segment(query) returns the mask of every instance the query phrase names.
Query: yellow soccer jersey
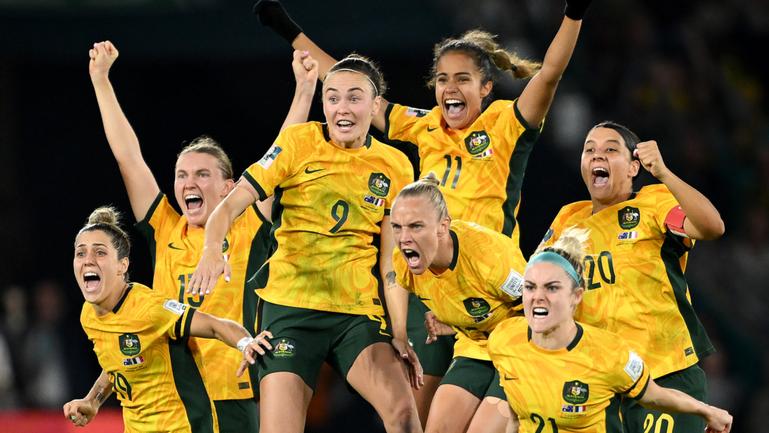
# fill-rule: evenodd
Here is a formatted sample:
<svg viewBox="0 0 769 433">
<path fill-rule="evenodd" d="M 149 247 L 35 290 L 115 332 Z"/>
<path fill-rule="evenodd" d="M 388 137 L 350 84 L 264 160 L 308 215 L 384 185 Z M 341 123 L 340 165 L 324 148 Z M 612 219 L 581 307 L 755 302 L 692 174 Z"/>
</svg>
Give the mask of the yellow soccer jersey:
<svg viewBox="0 0 769 433">
<path fill-rule="evenodd" d="M 410 162 L 400 151 L 379 142 L 369 136 L 363 146 L 353 149 L 344 149 L 330 142 L 325 125 L 315 122 L 289 126 L 282 132 L 262 159 L 251 165 L 243 175 L 257 190 L 261 199 L 275 194 L 275 202 L 273 210 L 274 234 L 277 244 L 276 252 L 259 272 L 263 288 L 258 291 L 260 298 L 275 304 L 324 311 L 363 315 L 383 315 L 382 303 L 379 297 L 378 241 L 382 219 L 387 215 L 396 195 L 413 178 Z"/>
<path fill-rule="evenodd" d="M 650 380 L 649 369 L 645 367 L 642 358 L 630 349 L 620 336 L 592 326 L 577 324 L 578 330 L 576 337 L 568 347 L 558 350 L 548 350 L 540 348 L 530 341 L 528 324 L 525 318 L 517 317 L 501 322 L 489 338 L 489 350 L 492 360 L 500 375 L 500 381 L 511 407 L 520 419 L 520 433 L 533 433 L 537 432 L 622 433 L 619 411 L 619 393 L 631 398 L 641 398 Z"/>
<path fill-rule="evenodd" d="M 270 244 L 269 223 L 264 223 L 254 205 L 250 207 L 234 221 L 223 245 L 232 273 L 230 283 L 220 278 L 211 296 L 192 296 L 186 293 L 186 287 L 200 259 L 204 242 L 204 228 L 189 227 L 186 217 L 179 215 L 169 203 L 165 195 L 159 194 L 149 211 L 146 218 L 137 225 L 150 244 L 154 266 L 153 289 L 168 297 L 193 306 L 204 312 L 241 323 L 254 335 L 256 296 L 251 286 L 247 287 L 246 280 L 252 277 L 267 258 Z M 237 378 L 234 374 L 243 357 L 221 341 L 214 339 L 190 338 L 189 343 L 204 377 L 209 396 L 214 400 L 248 399 L 254 396 L 249 373 Z"/>
<path fill-rule="evenodd" d="M 656 378 L 691 366 L 714 349 L 692 307 L 684 274 L 688 251 L 692 245 L 690 240 L 674 234 L 666 228 L 665 220 L 669 212 L 679 205 L 664 184 L 643 187 L 638 194 L 628 200 L 604 209 L 593 215 L 591 201 L 574 202 L 562 208 L 545 236 L 545 243 L 551 245 L 568 228 L 574 226 L 591 230 L 587 250 L 589 255 L 583 264 L 587 289 L 575 317 L 580 321 L 620 334 L 650 366 L 652 377 Z"/>
<path fill-rule="evenodd" d="M 214 421 L 210 403 L 201 377 L 185 345 L 194 309 L 160 294 L 141 284 L 133 283 L 112 311 L 102 316 L 97 316 L 92 305 L 84 303 L 80 318 L 84 330 L 92 342 L 100 365 L 110 376 L 114 389 L 123 408 L 125 432 L 145 432 L 154 431 L 177 432 L 214 432 Z"/>
<path fill-rule="evenodd" d="M 429 111 L 393 104 L 387 107 L 385 134 L 388 138 L 417 144 L 420 161 L 420 178 L 432 171 L 440 180 L 440 189 L 446 200 L 452 218 L 475 222 L 511 237 L 519 244 L 519 230 L 516 218 L 520 201 L 522 183 L 527 162 L 533 146 L 540 134 L 540 129 L 528 126 L 517 109 L 517 101 L 499 100 L 492 103 L 470 126 L 462 130 L 448 130 L 442 119 L 441 108 L 436 107 Z"/>
<path fill-rule="evenodd" d="M 521 310 L 522 275 L 526 262 L 512 239 L 474 223 L 452 220 L 449 232 L 454 246 L 454 255 L 449 269 L 437 275 L 428 270 L 420 275 L 414 275 L 408 269 L 405 259 L 399 249 L 393 252 L 393 263 L 398 283 L 407 290 L 415 293 L 440 321 L 452 326 L 458 333 L 453 355 L 488 361 L 487 340 L 489 334 L 499 322 Z"/>
</svg>

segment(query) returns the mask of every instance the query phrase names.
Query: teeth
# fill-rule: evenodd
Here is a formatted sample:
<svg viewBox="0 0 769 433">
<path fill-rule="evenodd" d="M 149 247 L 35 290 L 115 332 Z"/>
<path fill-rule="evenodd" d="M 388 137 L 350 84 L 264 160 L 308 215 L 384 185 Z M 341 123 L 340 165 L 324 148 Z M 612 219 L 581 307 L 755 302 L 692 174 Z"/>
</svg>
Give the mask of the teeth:
<svg viewBox="0 0 769 433">
<path fill-rule="evenodd" d="M 185 200 L 193 200 L 198 199 L 198 200 L 202 199 L 201 196 L 194 194 L 190 194 L 185 196 Z"/>
<path fill-rule="evenodd" d="M 548 314 L 548 310 L 546 308 L 542 307 L 536 307 L 531 311 L 536 315 L 546 315 Z"/>
<path fill-rule="evenodd" d="M 337 122 L 337 125 L 340 126 L 351 126 L 352 124 L 352 122 L 345 120 L 344 120 Z"/>
<path fill-rule="evenodd" d="M 445 102 L 445 104 L 460 104 L 464 103 L 460 100 L 456 99 L 447 99 Z"/>
<path fill-rule="evenodd" d="M 607 169 L 601 167 L 597 167 L 592 170 L 592 173 L 597 176 L 608 176 L 608 170 L 605 170 Z"/>
<path fill-rule="evenodd" d="M 84 277 L 97 277 L 98 275 L 96 273 L 92 272 L 86 272 L 84 275 Z"/>
</svg>

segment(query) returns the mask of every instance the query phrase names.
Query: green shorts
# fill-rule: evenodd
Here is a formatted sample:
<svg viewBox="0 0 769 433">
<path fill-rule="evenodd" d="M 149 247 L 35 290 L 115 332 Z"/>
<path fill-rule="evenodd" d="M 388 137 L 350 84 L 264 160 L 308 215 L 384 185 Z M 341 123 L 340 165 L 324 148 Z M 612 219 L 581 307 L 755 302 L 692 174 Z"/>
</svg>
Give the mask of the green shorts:
<svg viewBox="0 0 769 433">
<path fill-rule="evenodd" d="M 437 341 L 430 344 L 425 343 L 427 336 L 427 331 L 424 324 L 424 314 L 429 310 L 418 298 L 415 294 L 409 293 L 409 300 L 407 326 L 407 330 L 409 338 L 414 350 L 418 356 L 424 371 L 424 374 L 441 377 L 445 374 L 451 362 L 453 354 L 453 346 L 456 339 L 452 336 L 440 336 Z"/>
<path fill-rule="evenodd" d="M 626 398 L 622 400 L 621 410 L 625 431 L 632 432 L 652 431 L 662 433 L 678 433 L 701 432 L 705 429 L 705 422 L 700 416 L 676 413 L 666 413 L 642 407 L 635 399 Z M 654 380 L 658 385 L 663 387 L 677 389 L 703 402 L 707 399 L 707 385 L 704 371 L 695 364 L 685 369 L 661 377 Z"/>
<path fill-rule="evenodd" d="M 440 385 L 449 384 L 454 385 L 466 390 L 481 400 L 488 396 L 496 397 L 506 401 L 506 397 L 500 383 L 500 378 L 498 372 L 494 367 L 492 362 L 463 357 L 455 357 L 442 380 Z"/>
<path fill-rule="evenodd" d="M 259 380 L 273 372 L 291 372 L 300 376 L 306 384 L 314 390 L 322 363 L 326 362 L 344 378 L 361 352 L 370 345 L 377 343 L 390 343 L 392 337 L 385 320 L 382 316 L 357 315 L 320 311 L 274 304 L 261 300 L 259 305 L 258 324 L 259 331 L 268 330 L 274 335 L 270 341 L 274 349 L 259 359 Z"/>
<path fill-rule="evenodd" d="M 217 415 L 220 433 L 258 433 L 259 429 L 258 407 L 254 399 L 240 399 L 238 400 L 215 400 L 214 404 Z"/>
</svg>

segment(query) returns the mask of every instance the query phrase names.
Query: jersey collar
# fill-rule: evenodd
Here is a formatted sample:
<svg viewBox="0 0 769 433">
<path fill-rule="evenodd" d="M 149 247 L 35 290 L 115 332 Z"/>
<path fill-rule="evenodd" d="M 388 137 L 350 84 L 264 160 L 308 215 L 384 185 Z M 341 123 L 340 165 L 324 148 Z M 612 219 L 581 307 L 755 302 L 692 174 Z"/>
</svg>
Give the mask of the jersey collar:
<svg viewBox="0 0 769 433">
<path fill-rule="evenodd" d="M 129 283 L 128 287 L 127 288 L 115 306 L 112 310 L 112 312 L 116 314 L 119 310 L 123 304 L 129 293 L 131 291 L 133 287 L 133 283 Z"/>
<path fill-rule="evenodd" d="M 583 327 L 579 323 L 575 322 L 577 328 L 577 332 L 573 340 L 566 346 L 566 351 L 570 351 L 575 348 L 583 336 Z M 531 342 L 532 335 L 532 331 L 530 327 L 527 327 L 527 341 Z"/>
<path fill-rule="evenodd" d="M 322 130 L 324 138 L 327 142 L 331 143 L 331 139 L 328 130 L 328 125 L 325 123 L 322 124 Z M 369 148 L 371 147 L 371 143 L 372 137 L 370 134 L 367 134 L 365 139 L 364 146 L 365 148 Z"/>
</svg>

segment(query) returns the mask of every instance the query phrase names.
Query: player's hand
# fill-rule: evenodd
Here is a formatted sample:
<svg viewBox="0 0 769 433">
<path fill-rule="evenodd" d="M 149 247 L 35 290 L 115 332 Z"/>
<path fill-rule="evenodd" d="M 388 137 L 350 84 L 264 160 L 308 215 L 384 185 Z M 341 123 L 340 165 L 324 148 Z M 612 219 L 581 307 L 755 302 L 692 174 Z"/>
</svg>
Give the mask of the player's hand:
<svg viewBox="0 0 769 433">
<path fill-rule="evenodd" d="M 415 389 L 420 389 L 424 384 L 423 369 L 419 360 L 418 357 L 409 343 L 401 339 L 393 338 L 391 343 L 397 354 L 406 364 L 408 375 L 408 379 L 411 385 Z"/>
<path fill-rule="evenodd" d="M 108 41 L 94 43 L 89 52 L 89 73 L 92 79 L 104 77 L 106 78 L 112 65 L 119 55 L 119 53 L 115 46 L 109 41 Z"/>
<path fill-rule="evenodd" d="M 707 433 L 729 433 L 733 422 L 733 417 L 727 411 L 713 406 L 709 406 L 709 410 L 705 415 L 707 425 L 705 431 Z"/>
<path fill-rule="evenodd" d="M 265 330 L 260 333 L 254 338 L 249 341 L 241 350 L 243 354 L 243 359 L 236 373 L 239 378 L 246 370 L 249 364 L 255 364 L 256 360 L 256 355 L 261 356 L 265 355 L 268 350 L 272 350 L 273 346 L 269 343 L 269 339 L 273 338 L 273 336 L 269 331 Z"/>
<path fill-rule="evenodd" d="M 438 340 L 438 336 L 449 335 L 453 335 L 457 332 L 452 327 L 438 320 L 432 311 L 425 312 L 425 319 L 424 323 L 428 333 L 426 344 L 430 344 Z"/>
<path fill-rule="evenodd" d="M 318 62 L 306 51 L 294 50 L 293 55 L 292 68 L 297 86 L 314 94 L 319 72 Z"/>
<path fill-rule="evenodd" d="M 86 425 L 95 417 L 98 412 L 98 408 L 91 400 L 81 399 L 75 399 L 65 404 L 63 407 L 64 416 L 75 425 L 81 427 Z"/>
<path fill-rule="evenodd" d="M 652 140 L 638 143 L 635 151 L 634 152 L 634 156 L 638 158 L 644 168 L 657 179 L 664 182 L 664 177 L 669 173 L 669 169 L 666 166 L 660 152 L 656 141 Z"/>
<path fill-rule="evenodd" d="M 588 7 L 592 0 L 566 0 L 564 14 L 568 17 L 575 20 L 582 20 Z"/>
<path fill-rule="evenodd" d="M 258 0 L 253 7 L 253 12 L 258 18 L 261 24 L 272 29 L 290 44 L 303 31 L 291 17 L 290 17 L 280 1 L 276 0 Z"/>
<path fill-rule="evenodd" d="M 212 293 L 218 281 L 220 276 L 224 275 L 225 282 L 229 282 L 231 275 L 231 268 L 227 261 L 226 255 L 208 248 L 204 248 L 201 258 L 195 270 L 187 288 L 187 293 L 194 295 L 206 295 Z"/>
</svg>

